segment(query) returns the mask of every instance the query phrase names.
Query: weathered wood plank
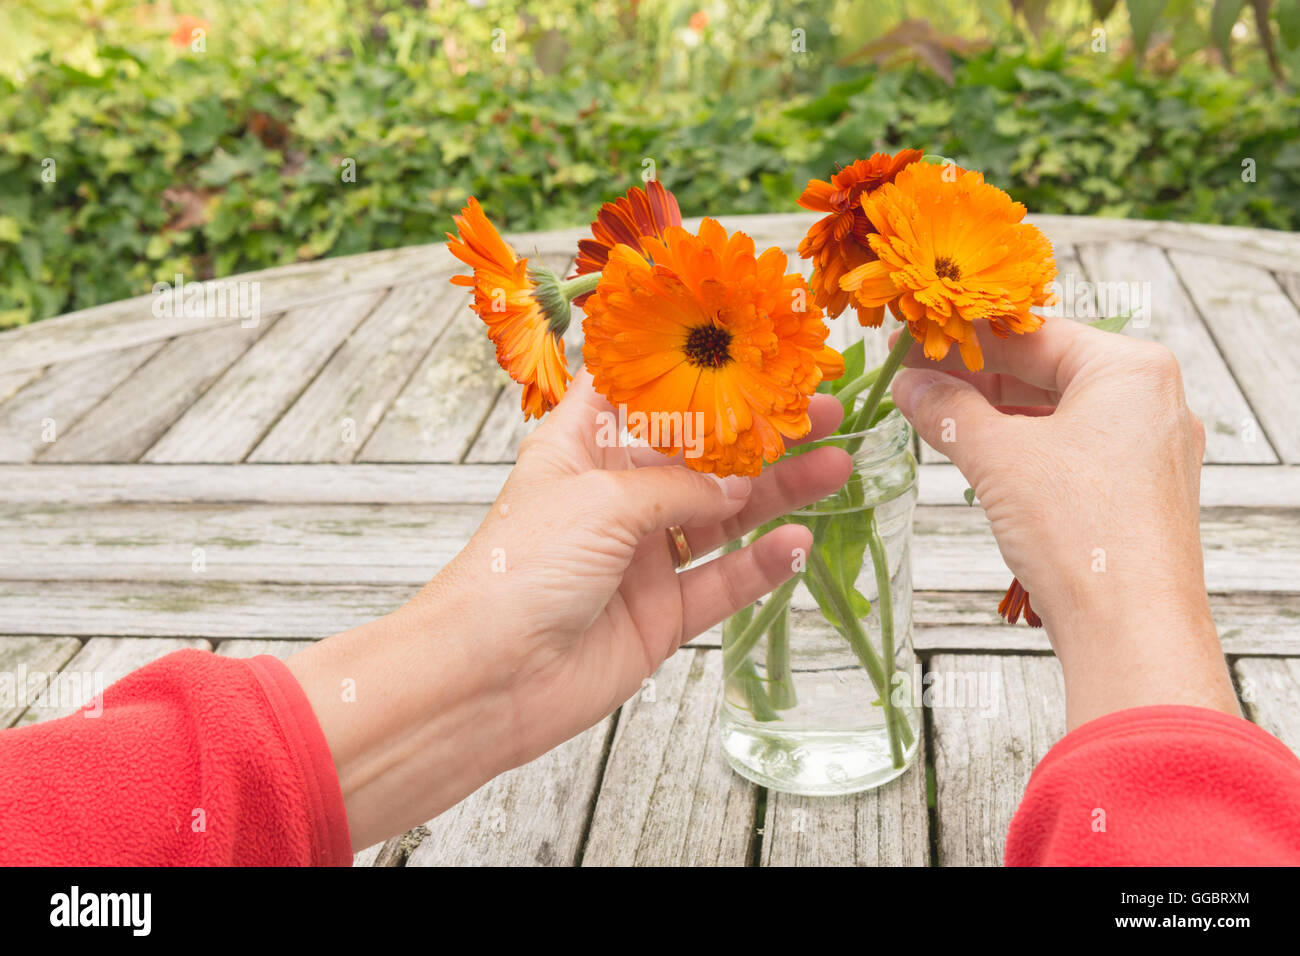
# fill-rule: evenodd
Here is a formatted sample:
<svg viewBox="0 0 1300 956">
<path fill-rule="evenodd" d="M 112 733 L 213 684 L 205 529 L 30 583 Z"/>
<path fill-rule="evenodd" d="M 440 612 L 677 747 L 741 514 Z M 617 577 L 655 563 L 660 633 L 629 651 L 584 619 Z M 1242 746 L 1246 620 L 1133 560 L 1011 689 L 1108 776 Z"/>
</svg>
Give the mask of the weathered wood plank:
<svg viewBox="0 0 1300 956">
<path fill-rule="evenodd" d="M 600 789 L 582 862 L 588 866 L 744 866 L 748 861 L 754 830 L 758 788 L 730 770 L 721 754 L 716 717 L 722 684 L 720 651 L 683 649 L 664 663 L 642 690 L 622 707 Z"/>
<path fill-rule="evenodd" d="M 185 582 L 69 581 L 0 581 L 0 634 L 90 637 L 95 635 L 200 637 L 216 640 L 242 639 L 304 640 L 321 638 L 377 618 L 400 607 L 416 593 L 418 585 L 355 586 L 206 581 Z M 952 592 L 917 591 L 913 600 L 914 644 L 921 651 L 1047 652 L 1050 648 L 1043 630 L 1001 624 L 995 611 L 1002 592 L 984 591 Z M 1300 594 L 1211 594 L 1211 606 L 1227 653 L 1235 655 L 1300 655 Z M 720 644 L 719 630 L 713 627 L 687 646 L 717 648 Z"/>
<path fill-rule="evenodd" d="M 120 505 L 95 507 L 17 506 L 0 502 L 0 534 L 7 542 L 0 559 L 0 580 L 76 580 L 103 579 L 192 581 L 201 576 L 219 580 L 355 584 L 424 583 L 464 546 L 487 512 L 482 505 L 330 505 Z M 1201 525 L 1207 585 L 1211 591 L 1290 592 L 1298 586 L 1293 569 L 1300 566 L 1300 509 L 1203 509 Z M 982 511 L 959 506 L 918 506 L 914 523 L 913 580 L 921 590 L 997 590 L 1010 580 Z"/>
<path fill-rule="evenodd" d="M 0 501 L 38 505 L 58 505 L 74 502 L 81 506 L 117 504 L 400 504 L 491 504 L 511 470 L 505 465 L 403 464 L 216 464 L 38 465 L 0 464 Z"/>
<path fill-rule="evenodd" d="M 1249 719 L 1280 740 L 1293 751 L 1300 754 L 1300 657 L 1282 658 L 1254 658 L 1237 660 L 1232 667 L 1243 706 Z"/>
<path fill-rule="evenodd" d="M 94 307 L 0 334 L 0 372 L 39 367 L 239 320 L 217 316 L 167 320 L 155 318 L 150 311 L 154 297 L 147 295 Z M 262 315 L 325 301 L 335 297 L 448 275 L 463 268 L 440 243 L 293 264 L 229 278 L 258 282 Z M 1056 243 L 1126 240 L 1217 256 L 1284 272 L 1295 272 L 1300 255 L 1300 240 L 1292 234 L 1260 229 L 1168 222 L 1040 215 L 1029 217 Z M 769 245 L 793 247 L 819 215 L 811 213 L 720 216 L 726 228 L 746 231 L 761 249 Z M 558 255 L 572 252 L 578 240 L 589 233 L 585 225 L 571 229 L 507 235 L 522 253 L 536 249 Z M 686 220 L 687 228 L 698 228 L 699 217 Z"/>
<path fill-rule="evenodd" d="M 44 368 L 30 368 L 24 370 L 0 373 L 0 404 L 6 401 L 18 391 L 42 375 Z M 1 343 L 4 338 L 0 338 Z"/>
<path fill-rule="evenodd" d="M 419 583 L 427 580 L 464 546 L 487 511 L 479 505 L 415 505 L 398 508 L 372 505 L 294 506 L 104 506 L 92 510 L 47 508 L 15 510 L 0 504 L 0 534 L 7 542 L 0 559 L 0 577 L 10 579 L 85 580 L 99 578 L 188 581 L 197 579 L 334 583 Z"/>
<path fill-rule="evenodd" d="M 160 344 L 152 343 L 51 367 L 46 373 L 18 391 L 0 407 L 0 462 L 28 462 L 71 430 L 78 420 L 108 395 L 160 348 Z"/>
<path fill-rule="evenodd" d="M 94 637 L 64 666 L 51 686 L 49 700 L 31 706 L 18 718 L 16 725 L 23 726 L 74 713 L 110 685 L 127 674 L 171 652 L 187 648 L 211 650 L 209 642 L 199 639 Z"/>
<path fill-rule="evenodd" d="M 36 702 L 49 686 L 52 679 L 81 649 L 81 642 L 73 637 L 13 636 L 0 638 L 0 729 L 8 727 L 17 720 L 30 704 Z"/>
<path fill-rule="evenodd" d="M 1171 251 L 1170 258 L 1214 336 L 1217 345 L 1249 401 L 1275 451 L 1284 462 L 1300 464 L 1300 416 L 1295 415 L 1296 369 L 1300 367 L 1300 312 L 1265 268 L 1220 259 L 1216 256 Z"/>
<path fill-rule="evenodd" d="M 578 864 L 582 840 L 596 795 L 612 718 L 606 720 L 532 762 L 495 778 L 462 802 L 425 824 L 429 834 L 411 851 L 406 866 L 515 866 L 519 865 L 572 866 Z"/>
<path fill-rule="evenodd" d="M 1206 462 L 1274 462 L 1278 459 L 1266 437 L 1260 435 L 1254 415 L 1163 250 L 1143 243 L 1110 242 L 1079 247 L 1091 283 L 1149 283 L 1150 315 L 1136 315 L 1124 331 L 1133 338 L 1157 342 L 1169 348 L 1180 362 L 1190 408 L 1202 419 L 1206 430 Z"/>
<path fill-rule="evenodd" d="M 90 308 L 0 333 L 0 372 L 50 365 L 243 321 L 232 309 L 214 310 L 212 314 L 165 318 L 153 316 L 154 296 L 146 295 Z M 353 295 L 383 291 L 395 285 L 452 275 L 460 265 L 446 250 L 445 242 L 297 264 L 228 277 L 216 281 L 252 283 L 258 291 L 261 319 L 291 309 L 298 309 Z"/>
<path fill-rule="evenodd" d="M 768 866 L 927 866 L 930 861 L 929 811 L 926 792 L 927 745 L 923 735 L 913 764 L 905 774 L 881 788 L 841 797 L 807 797 L 769 791 L 762 837 L 762 865 Z M 921 669 L 918 665 L 914 679 L 920 688 Z"/>
<path fill-rule="evenodd" d="M 178 337 L 168 342 L 109 395 L 38 458 L 45 462 L 132 462 L 142 455 L 274 322 L 277 317 L 263 318 L 254 328 L 233 324 Z"/>
<path fill-rule="evenodd" d="M 199 580 L 188 582 L 67 581 L 63 582 L 0 581 L 0 634 L 105 635 L 152 637 L 174 636 L 224 638 L 320 638 L 375 619 L 400 607 L 416 593 L 418 586 L 351 586 L 249 583 Z"/>
<path fill-rule="evenodd" d="M 461 304 L 462 294 L 440 279 L 396 287 L 348 339 L 249 457 L 254 462 L 348 462 L 357 454 L 431 343 L 437 339 Z"/>
<path fill-rule="evenodd" d="M 491 504 L 510 472 L 509 464 L 456 465 L 447 463 L 263 464 L 170 465 L 128 464 L 50 465 L 36 464 L 0 464 L 0 502 L 57 505 L 73 502 L 80 506 L 133 503 L 148 504 L 228 503 L 279 504 Z M 1289 466 L 1203 465 L 1200 499 L 1203 507 L 1300 508 L 1300 467 Z M 944 463 L 919 466 L 918 504 L 939 506 L 962 504 L 967 482 L 954 465 Z"/>
<path fill-rule="evenodd" d="M 241 462 L 268 431 L 282 412 L 294 401 L 339 346 L 382 298 L 381 292 L 365 292 L 286 313 L 142 456 L 149 462 Z"/>
<path fill-rule="evenodd" d="M 1065 733 L 1064 687 L 1056 659 L 1036 656 L 936 655 L 929 662 L 926 678 L 934 681 L 926 688 L 936 693 L 935 705 L 929 708 L 933 726 L 932 749 L 936 783 L 938 862 L 944 866 L 1000 866 L 1007 829 L 1034 767 Z"/>
<path fill-rule="evenodd" d="M 1288 465 L 1232 465 L 1208 464 L 1201 467 L 1201 508 L 1241 507 L 1254 508 L 1300 508 L 1300 468 Z M 918 477 L 918 503 L 924 505 L 948 505 L 964 503 L 963 492 L 969 485 L 956 467 L 950 464 L 921 465 Z M 5 472 L 0 469 L 0 481 Z"/>
<path fill-rule="evenodd" d="M 463 296 L 450 323 L 400 393 L 358 455 L 358 461 L 459 462 L 473 442 L 508 377 L 497 365 L 494 349 L 480 321 L 468 307 L 469 297 Z"/>
</svg>

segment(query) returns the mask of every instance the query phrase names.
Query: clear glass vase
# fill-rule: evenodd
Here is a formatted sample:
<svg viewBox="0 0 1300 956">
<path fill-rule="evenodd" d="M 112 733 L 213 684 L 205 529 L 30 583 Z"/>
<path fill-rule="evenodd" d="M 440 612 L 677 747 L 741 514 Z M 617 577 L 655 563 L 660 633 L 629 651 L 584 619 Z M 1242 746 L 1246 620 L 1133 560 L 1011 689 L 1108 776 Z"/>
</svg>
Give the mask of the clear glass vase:
<svg viewBox="0 0 1300 956">
<path fill-rule="evenodd" d="M 855 469 L 839 492 L 782 520 L 810 526 L 814 543 L 797 576 L 769 597 L 730 618 L 723 627 L 725 690 L 719 721 L 725 758 L 740 775 L 773 790 L 808 795 L 851 793 L 879 786 L 904 773 L 916 754 L 921 725 L 912 694 L 911 584 L 910 553 L 917 466 L 910 449 L 911 428 L 896 410 L 865 432 L 828 437 L 803 448 L 836 445 L 852 453 Z"/>
</svg>

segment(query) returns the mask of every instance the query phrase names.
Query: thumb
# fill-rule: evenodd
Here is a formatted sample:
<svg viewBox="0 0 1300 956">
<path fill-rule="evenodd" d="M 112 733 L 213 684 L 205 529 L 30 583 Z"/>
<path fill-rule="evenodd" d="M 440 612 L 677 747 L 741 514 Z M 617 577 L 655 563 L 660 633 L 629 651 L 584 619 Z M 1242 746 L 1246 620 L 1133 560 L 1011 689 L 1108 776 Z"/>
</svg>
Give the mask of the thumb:
<svg viewBox="0 0 1300 956">
<path fill-rule="evenodd" d="M 749 478 L 737 476 L 719 478 L 713 475 L 694 471 L 679 465 L 635 468 L 623 471 L 600 472 L 610 483 L 609 490 L 613 497 L 609 504 L 609 513 L 618 516 L 627 528 L 643 537 L 654 531 L 674 525 L 685 526 L 722 521 L 738 512 L 749 499 L 753 484 Z"/>
<path fill-rule="evenodd" d="M 973 470 L 994 443 L 1006 441 L 1003 432 L 1007 419 L 996 410 L 973 385 L 956 377 L 931 369 L 904 369 L 897 375 L 892 388 L 894 402 L 922 438 L 932 447 L 948 456 L 968 480 L 974 482 Z"/>
</svg>

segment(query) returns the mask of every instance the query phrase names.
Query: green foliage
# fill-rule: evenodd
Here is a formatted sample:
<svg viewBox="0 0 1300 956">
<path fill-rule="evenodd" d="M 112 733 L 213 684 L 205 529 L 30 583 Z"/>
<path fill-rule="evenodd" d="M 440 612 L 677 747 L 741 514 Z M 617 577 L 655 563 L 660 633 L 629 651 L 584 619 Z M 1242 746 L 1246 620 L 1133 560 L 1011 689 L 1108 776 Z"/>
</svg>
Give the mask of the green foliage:
<svg viewBox="0 0 1300 956">
<path fill-rule="evenodd" d="M 157 281 L 231 274 L 309 259 L 441 240 L 467 195 L 476 194 L 494 220 L 511 230 L 559 228 L 589 222 L 598 205 L 637 183 L 648 159 L 689 215 L 791 211 L 805 182 L 875 150 L 917 146 L 979 170 L 1037 212 L 1130 216 L 1300 228 L 1300 97 L 1200 64 L 1160 77 L 1104 57 L 1010 46 L 955 60 L 952 83 L 918 63 L 893 71 L 835 64 L 830 29 L 811 3 L 747 4 L 700 32 L 686 25 L 695 5 L 647 2 L 636 20 L 593 17 L 577 32 L 552 2 L 513 20 L 486 17 L 459 3 L 441 21 L 425 15 L 422 5 L 373 0 L 371 30 L 338 31 L 280 8 L 282 34 L 236 31 L 229 46 L 215 24 L 205 53 L 172 48 L 166 38 L 102 41 L 76 65 L 47 51 L 0 78 L 0 325 L 15 324 L 146 292 Z M 807 55 L 792 56 L 789 23 L 807 23 Z M 493 23 L 511 23 L 506 54 L 493 53 Z M 1258 181 L 1242 183 L 1242 161 L 1254 159 Z"/>
</svg>

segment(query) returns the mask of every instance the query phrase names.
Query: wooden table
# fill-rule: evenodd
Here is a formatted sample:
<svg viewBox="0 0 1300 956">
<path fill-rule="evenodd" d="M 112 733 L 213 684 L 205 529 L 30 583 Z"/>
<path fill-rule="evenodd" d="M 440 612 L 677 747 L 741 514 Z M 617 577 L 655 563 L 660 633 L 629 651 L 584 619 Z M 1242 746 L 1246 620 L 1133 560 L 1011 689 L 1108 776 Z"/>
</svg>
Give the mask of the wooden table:
<svg viewBox="0 0 1300 956">
<path fill-rule="evenodd" d="M 155 318 L 149 296 L 94 308 L 0 334 L 0 659 L 0 671 L 57 671 L 112 680 L 178 647 L 199 647 L 230 655 L 282 654 L 399 606 L 461 547 L 487 509 L 525 432 L 516 387 L 501 372 L 463 291 L 446 283 L 458 265 L 441 244 L 300 264 L 237 278 L 259 283 L 261 320 L 250 328 L 235 315 Z M 971 708 L 931 709 L 919 767 L 881 791 L 840 799 L 805 799 L 764 792 L 730 772 L 719 755 L 714 724 L 721 665 L 716 630 L 693 643 L 661 667 L 653 686 L 598 726 L 537 761 L 501 777 L 435 821 L 357 856 L 362 865 L 501 864 L 997 864 L 1007 825 L 1033 767 L 1064 731 L 1061 674 L 1042 631 L 999 624 L 994 607 L 1009 579 L 981 512 L 962 503 L 963 479 L 928 447 L 922 457 L 914 558 L 916 646 L 927 672 L 992 674 L 998 699 L 995 717 Z M 1126 333 L 1162 341 L 1182 360 L 1191 405 L 1207 425 L 1202 523 L 1207 579 L 1225 648 L 1250 718 L 1299 749 L 1300 745 L 1300 236 L 1240 228 L 1040 216 L 1072 281 L 1151 283 L 1150 323 Z M 760 244 L 792 250 L 813 217 L 800 214 L 734 218 Z M 564 270 L 583 230 L 516 236 L 517 246 Z M 23 706 L 0 709 L 0 727 L 47 719 L 70 708 Z M 846 345 L 857 324 L 834 322 L 834 344 Z"/>
</svg>

